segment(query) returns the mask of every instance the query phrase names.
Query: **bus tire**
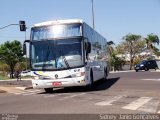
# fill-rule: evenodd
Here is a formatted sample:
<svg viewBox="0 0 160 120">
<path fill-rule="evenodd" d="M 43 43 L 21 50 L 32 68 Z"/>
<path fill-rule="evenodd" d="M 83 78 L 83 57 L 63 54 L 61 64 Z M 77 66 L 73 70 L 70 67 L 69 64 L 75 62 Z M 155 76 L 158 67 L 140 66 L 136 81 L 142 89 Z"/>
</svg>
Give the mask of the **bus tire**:
<svg viewBox="0 0 160 120">
<path fill-rule="evenodd" d="M 93 72 L 91 69 L 90 78 L 90 86 L 92 87 L 94 83 Z"/>
<path fill-rule="evenodd" d="M 108 69 L 104 68 L 104 76 L 103 81 L 105 81 L 107 76 L 107 70 Z"/>
<path fill-rule="evenodd" d="M 90 76 L 90 82 L 86 87 L 87 90 L 92 90 L 94 81 L 93 80 L 93 73 L 91 69 Z"/>
<path fill-rule="evenodd" d="M 44 88 L 45 92 L 48 93 L 52 93 L 53 92 L 53 88 Z"/>
</svg>

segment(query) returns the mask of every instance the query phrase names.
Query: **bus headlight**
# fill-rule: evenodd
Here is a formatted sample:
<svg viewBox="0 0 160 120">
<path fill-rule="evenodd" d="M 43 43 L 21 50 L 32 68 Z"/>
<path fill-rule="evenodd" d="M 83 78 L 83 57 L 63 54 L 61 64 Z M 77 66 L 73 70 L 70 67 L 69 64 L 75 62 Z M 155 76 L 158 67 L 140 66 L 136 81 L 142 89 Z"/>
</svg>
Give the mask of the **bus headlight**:
<svg viewBox="0 0 160 120">
<path fill-rule="evenodd" d="M 78 77 L 85 76 L 85 72 L 79 72 L 81 73 L 73 74 L 72 77 Z"/>
</svg>

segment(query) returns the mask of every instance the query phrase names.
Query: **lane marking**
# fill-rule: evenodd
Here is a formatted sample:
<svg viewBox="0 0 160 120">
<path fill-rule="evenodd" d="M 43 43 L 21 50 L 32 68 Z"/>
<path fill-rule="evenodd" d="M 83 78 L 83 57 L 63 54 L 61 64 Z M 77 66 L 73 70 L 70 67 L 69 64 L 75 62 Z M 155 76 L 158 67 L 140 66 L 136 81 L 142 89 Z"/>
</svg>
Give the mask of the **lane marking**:
<svg viewBox="0 0 160 120">
<path fill-rule="evenodd" d="M 64 95 L 65 94 L 52 94 L 44 96 L 46 98 L 59 96 Z"/>
<path fill-rule="evenodd" d="M 22 95 L 26 96 L 29 95 L 33 95 L 38 93 L 33 92 L 31 93 L 23 94 Z"/>
<path fill-rule="evenodd" d="M 18 89 L 23 90 L 27 87 L 16 87 Z"/>
<path fill-rule="evenodd" d="M 145 104 L 153 98 L 147 97 L 142 97 L 138 99 L 123 107 L 121 108 L 125 109 L 136 110 L 140 107 Z"/>
<path fill-rule="evenodd" d="M 54 97 L 56 95 L 48 95 L 43 97 L 46 97 L 44 98 Z"/>
<path fill-rule="evenodd" d="M 125 96 L 115 96 L 113 97 L 112 97 L 109 99 L 101 102 L 95 103 L 95 105 L 104 106 L 109 105 L 113 105 L 110 103 L 112 103 L 122 98 L 123 97 Z"/>
<path fill-rule="evenodd" d="M 160 79 L 142 79 L 140 80 L 151 81 L 160 81 Z"/>
<path fill-rule="evenodd" d="M 129 71 L 125 70 L 127 71 L 110 71 L 110 73 L 120 73 L 131 72 L 135 72 L 135 70 L 127 70 Z"/>
<path fill-rule="evenodd" d="M 159 100 L 151 100 L 151 101 L 146 104 L 145 104 L 141 107 L 136 110 L 147 112 L 150 113 L 156 113 L 159 103 L 160 103 Z"/>
<path fill-rule="evenodd" d="M 20 94 L 24 94 L 27 93 L 25 94 L 30 93 L 36 92 L 37 93 L 41 91 L 42 90 L 29 90 L 31 91 L 20 92 L 16 92 L 14 93 L 13 91 L 13 93 L 18 95 Z"/>
<path fill-rule="evenodd" d="M 75 97 L 85 95 L 87 93 L 79 93 L 81 94 L 76 94 L 64 97 L 61 99 L 58 100 L 63 100 Z"/>
</svg>

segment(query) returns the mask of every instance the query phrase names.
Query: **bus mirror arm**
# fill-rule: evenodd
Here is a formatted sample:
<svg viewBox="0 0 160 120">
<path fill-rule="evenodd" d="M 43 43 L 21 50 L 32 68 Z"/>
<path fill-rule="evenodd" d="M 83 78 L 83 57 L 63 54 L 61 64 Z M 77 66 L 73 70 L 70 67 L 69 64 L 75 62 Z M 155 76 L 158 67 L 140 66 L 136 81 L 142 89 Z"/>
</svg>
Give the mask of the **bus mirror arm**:
<svg viewBox="0 0 160 120">
<path fill-rule="evenodd" d="M 91 43 L 89 42 L 87 42 L 87 53 L 91 53 Z"/>
<path fill-rule="evenodd" d="M 23 55 L 26 55 L 26 43 L 31 43 L 31 41 L 29 40 L 25 40 L 23 44 Z"/>
<path fill-rule="evenodd" d="M 28 40 L 25 40 L 24 43 L 30 43 L 32 41 Z"/>
</svg>

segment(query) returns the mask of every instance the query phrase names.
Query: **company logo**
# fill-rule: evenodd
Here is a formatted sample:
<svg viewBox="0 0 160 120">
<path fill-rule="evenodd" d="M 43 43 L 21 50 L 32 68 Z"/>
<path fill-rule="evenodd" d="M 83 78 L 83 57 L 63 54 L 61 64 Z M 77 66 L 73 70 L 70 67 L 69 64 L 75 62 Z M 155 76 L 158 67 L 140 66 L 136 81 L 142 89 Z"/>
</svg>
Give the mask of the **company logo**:
<svg viewBox="0 0 160 120">
<path fill-rule="evenodd" d="M 55 78 L 58 79 L 58 75 L 56 74 L 55 73 Z"/>
</svg>

